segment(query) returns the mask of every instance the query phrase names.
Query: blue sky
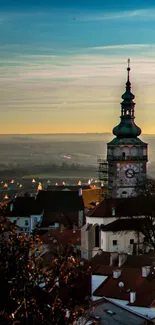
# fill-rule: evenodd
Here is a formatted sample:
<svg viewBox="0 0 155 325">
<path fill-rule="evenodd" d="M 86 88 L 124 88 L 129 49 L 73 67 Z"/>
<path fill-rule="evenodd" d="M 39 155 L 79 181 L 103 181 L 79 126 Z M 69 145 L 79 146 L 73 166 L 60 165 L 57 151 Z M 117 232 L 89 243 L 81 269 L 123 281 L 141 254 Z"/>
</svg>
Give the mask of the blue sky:
<svg viewBox="0 0 155 325">
<path fill-rule="evenodd" d="M 154 93 L 155 85 L 155 43 L 154 39 L 155 21 L 155 1 L 132 1 L 128 2 L 119 0 L 115 1 L 63 0 L 43 1 L 31 0 L 6 0 L 0 2 L 0 89 L 1 133 L 28 133 L 108 132 L 119 122 L 121 93 L 123 93 L 126 79 L 126 66 L 127 58 L 131 57 L 131 79 L 136 99 L 136 122 L 141 126 L 145 133 L 155 133 L 154 121 L 155 117 L 155 97 Z"/>
</svg>

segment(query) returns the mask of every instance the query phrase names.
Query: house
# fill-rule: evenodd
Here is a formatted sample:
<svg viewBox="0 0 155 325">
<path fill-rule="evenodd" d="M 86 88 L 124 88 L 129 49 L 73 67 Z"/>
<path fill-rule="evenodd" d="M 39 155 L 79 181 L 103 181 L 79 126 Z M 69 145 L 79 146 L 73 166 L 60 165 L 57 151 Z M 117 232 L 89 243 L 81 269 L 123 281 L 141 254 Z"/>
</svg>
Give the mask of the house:
<svg viewBox="0 0 155 325">
<path fill-rule="evenodd" d="M 36 225 L 41 223 L 43 215 L 43 208 L 36 201 L 34 197 L 25 196 L 23 197 L 18 197 L 12 200 L 7 206 L 5 210 L 5 216 L 12 222 L 16 223 L 16 224 L 20 229 L 22 231 L 31 233 L 34 229 Z"/>
<path fill-rule="evenodd" d="M 82 195 L 84 203 L 85 208 L 92 209 L 93 207 L 94 206 L 90 203 L 94 202 L 96 206 L 96 202 L 99 202 L 101 198 L 101 189 L 100 187 L 96 187 L 96 185 L 82 184 L 84 185 L 49 185 L 47 188 L 47 190 L 58 191 L 66 191 L 64 190 L 77 191 L 82 190 Z"/>
<path fill-rule="evenodd" d="M 154 289 L 155 283 L 155 252 L 153 251 L 148 254 L 139 255 L 139 256 L 118 253 L 118 252 L 113 253 L 105 252 L 99 250 L 90 263 L 92 268 L 91 283 L 91 296 L 93 301 L 97 301 L 102 298 L 106 298 L 115 303 L 132 311 L 149 318 L 150 319 L 155 319 L 155 293 Z"/>
<path fill-rule="evenodd" d="M 135 253 L 139 250 L 143 250 L 148 251 L 149 247 L 147 245 L 143 248 L 144 236 L 141 232 L 141 227 L 145 225 L 145 222 L 148 222 L 145 217 L 154 215 L 155 211 L 155 197 L 143 197 L 139 197 L 123 198 L 112 198 L 106 199 L 102 201 L 92 210 L 87 213 L 86 217 L 86 221 L 85 225 L 81 228 L 81 253 L 84 258 L 91 259 L 97 252 L 99 248 L 103 249 L 105 251 L 115 251 L 128 253 L 130 254 Z"/>
<path fill-rule="evenodd" d="M 110 300 L 115 302 L 122 306 L 126 306 L 130 310 L 134 311 L 151 319 L 155 318 L 155 293 L 154 289 L 155 285 L 155 272 L 154 267 L 148 266 L 144 266 L 140 269 L 132 268 L 113 268 L 112 274 L 105 273 L 104 278 L 102 282 L 93 293 L 94 299 L 97 299 L 103 297 L 109 298 Z M 96 270 L 97 274 L 100 270 Z"/>
<path fill-rule="evenodd" d="M 76 191 L 71 191 L 65 190 L 63 191 L 39 191 L 39 192 L 36 198 L 36 202 L 41 206 L 44 211 L 42 225 L 45 229 L 52 228 L 59 228 L 62 226 L 66 228 L 73 228 L 75 227 L 79 229 L 83 226 L 84 222 L 84 204 L 82 196 L 82 190 Z"/>
</svg>

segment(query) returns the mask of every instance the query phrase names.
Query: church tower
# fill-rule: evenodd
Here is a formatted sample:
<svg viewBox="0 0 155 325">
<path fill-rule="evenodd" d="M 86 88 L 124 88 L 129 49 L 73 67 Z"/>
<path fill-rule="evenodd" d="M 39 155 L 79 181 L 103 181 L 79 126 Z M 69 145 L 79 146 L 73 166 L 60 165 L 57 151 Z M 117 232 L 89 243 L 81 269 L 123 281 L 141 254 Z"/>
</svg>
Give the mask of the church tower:
<svg viewBox="0 0 155 325">
<path fill-rule="evenodd" d="M 131 93 L 130 70 L 130 60 L 128 60 L 126 89 L 125 92 L 122 96 L 121 109 L 120 123 L 113 129 L 113 133 L 115 137 L 112 141 L 107 144 L 107 158 L 109 169 L 109 175 L 108 184 L 112 189 L 112 196 L 118 198 L 124 197 L 128 197 L 137 196 L 138 190 L 145 181 L 146 179 L 146 167 L 148 158 L 147 153 L 147 144 L 143 142 L 138 138 L 141 133 L 141 129 L 136 125 L 134 121 L 135 117 L 135 104 L 134 100 L 135 96 Z"/>
</svg>

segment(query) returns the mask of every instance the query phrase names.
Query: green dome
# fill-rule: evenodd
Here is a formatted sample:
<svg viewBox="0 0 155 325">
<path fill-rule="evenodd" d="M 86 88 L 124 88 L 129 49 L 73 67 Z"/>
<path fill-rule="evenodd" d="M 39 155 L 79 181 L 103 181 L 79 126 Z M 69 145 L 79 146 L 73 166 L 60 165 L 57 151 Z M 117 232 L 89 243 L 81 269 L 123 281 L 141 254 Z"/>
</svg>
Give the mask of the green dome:
<svg viewBox="0 0 155 325">
<path fill-rule="evenodd" d="M 131 138 L 138 137 L 141 133 L 141 129 L 135 124 L 133 119 L 131 118 L 127 118 L 127 117 L 123 119 L 122 118 L 120 124 L 113 128 L 113 134 L 119 138 Z"/>
</svg>

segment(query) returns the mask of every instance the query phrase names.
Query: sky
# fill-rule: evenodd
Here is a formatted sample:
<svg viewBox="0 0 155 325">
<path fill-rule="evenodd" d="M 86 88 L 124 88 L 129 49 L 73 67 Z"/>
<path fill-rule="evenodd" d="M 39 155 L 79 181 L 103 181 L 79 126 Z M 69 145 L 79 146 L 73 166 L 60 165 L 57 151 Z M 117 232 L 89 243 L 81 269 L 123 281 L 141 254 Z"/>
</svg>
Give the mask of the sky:
<svg viewBox="0 0 155 325">
<path fill-rule="evenodd" d="M 128 1 L 122 0 L 33 0 L 0 0 L 0 134 L 10 133 L 12 134 L 25 133 L 76 133 L 111 132 L 112 128 L 119 123 L 121 96 L 125 90 L 127 59 L 131 59 L 131 74 L 132 90 L 136 97 L 136 122 L 142 129 L 144 133 L 155 133 L 155 7 L 155 0 L 132 0 Z"/>
</svg>

